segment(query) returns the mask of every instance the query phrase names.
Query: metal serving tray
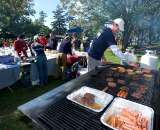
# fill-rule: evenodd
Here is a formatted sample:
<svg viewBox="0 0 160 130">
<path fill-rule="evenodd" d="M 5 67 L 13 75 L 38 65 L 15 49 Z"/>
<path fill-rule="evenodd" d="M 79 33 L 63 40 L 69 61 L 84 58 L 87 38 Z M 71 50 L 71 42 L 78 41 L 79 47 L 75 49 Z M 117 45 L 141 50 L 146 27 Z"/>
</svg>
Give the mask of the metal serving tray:
<svg viewBox="0 0 160 130">
<path fill-rule="evenodd" d="M 115 128 L 114 128 L 105 122 L 107 121 L 110 116 L 115 114 L 119 114 L 123 108 L 130 108 L 138 112 L 141 112 L 143 115 L 144 116 L 148 118 L 149 119 L 148 122 L 148 130 L 153 130 L 153 124 L 154 114 L 154 110 L 152 108 L 136 103 L 125 99 L 119 98 L 115 98 L 112 103 L 106 111 L 105 111 L 100 120 L 101 120 L 102 123 L 106 126 L 111 128 L 115 130 L 119 130 Z"/>
<path fill-rule="evenodd" d="M 78 90 L 74 92 L 67 96 L 67 99 L 82 106 L 91 110 L 95 112 L 100 112 L 112 101 L 113 97 L 113 96 L 102 91 L 95 89 L 85 86 L 82 87 Z M 75 100 L 76 97 L 84 97 L 82 96 L 86 93 L 90 93 L 95 95 L 95 103 L 97 103 L 103 106 L 101 107 L 103 108 L 96 110 L 98 109 L 94 109 L 88 106 L 86 106 Z"/>
</svg>

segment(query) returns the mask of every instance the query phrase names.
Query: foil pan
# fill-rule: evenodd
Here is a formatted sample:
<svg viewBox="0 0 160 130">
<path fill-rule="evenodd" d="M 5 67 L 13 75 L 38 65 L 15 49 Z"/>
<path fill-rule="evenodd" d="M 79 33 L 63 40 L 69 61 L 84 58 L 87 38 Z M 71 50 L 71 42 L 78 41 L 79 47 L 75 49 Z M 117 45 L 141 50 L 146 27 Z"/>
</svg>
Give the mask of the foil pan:
<svg viewBox="0 0 160 130">
<path fill-rule="evenodd" d="M 100 112 L 113 100 L 113 96 L 102 91 L 95 89 L 85 86 L 82 87 L 78 90 L 73 92 L 67 96 L 67 99 L 86 108 L 87 108 L 95 112 Z M 81 98 L 83 97 L 85 93 L 90 93 L 94 95 L 95 97 L 95 103 L 99 104 L 100 106 L 101 104 L 101 108 L 99 109 L 93 109 L 92 107 L 88 106 L 85 105 L 77 101 L 76 98 Z"/>
<path fill-rule="evenodd" d="M 106 126 L 113 129 L 114 130 L 119 130 L 115 128 L 108 124 L 107 124 L 106 120 L 108 120 L 111 115 L 115 115 L 120 113 L 123 108 L 130 108 L 135 111 L 142 113 L 143 116 L 147 117 L 148 121 L 148 129 L 146 130 L 153 130 L 154 113 L 154 110 L 151 108 L 137 103 L 124 99 L 120 98 L 115 98 L 107 110 L 105 111 L 100 120 L 101 120 L 102 123 Z"/>
</svg>

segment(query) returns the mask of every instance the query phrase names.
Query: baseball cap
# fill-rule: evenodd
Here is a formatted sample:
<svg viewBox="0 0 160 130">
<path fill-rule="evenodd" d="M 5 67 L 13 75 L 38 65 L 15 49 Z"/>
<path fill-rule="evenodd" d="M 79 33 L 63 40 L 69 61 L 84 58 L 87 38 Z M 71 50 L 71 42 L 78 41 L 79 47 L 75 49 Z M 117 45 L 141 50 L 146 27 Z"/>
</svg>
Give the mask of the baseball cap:
<svg viewBox="0 0 160 130">
<path fill-rule="evenodd" d="M 123 19 L 121 18 L 117 18 L 116 20 L 115 18 L 113 22 L 119 26 L 120 31 L 124 31 L 124 25 L 125 23 Z"/>
</svg>

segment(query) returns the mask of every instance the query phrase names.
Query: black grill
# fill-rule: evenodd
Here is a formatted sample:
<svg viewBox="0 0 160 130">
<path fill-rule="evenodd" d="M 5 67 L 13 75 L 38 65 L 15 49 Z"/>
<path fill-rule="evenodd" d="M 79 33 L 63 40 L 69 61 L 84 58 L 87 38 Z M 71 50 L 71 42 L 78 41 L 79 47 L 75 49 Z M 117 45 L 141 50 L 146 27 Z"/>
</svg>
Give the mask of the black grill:
<svg viewBox="0 0 160 130">
<path fill-rule="evenodd" d="M 96 113 L 81 107 L 71 102 L 66 99 L 64 99 L 59 102 L 49 107 L 39 115 L 39 121 L 40 121 L 44 124 L 45 124 L 48 129 L 57 130 L 110 130 L 110 129 L 102 125 L 101 121 L 100 123 L 100 118 L 102 114 L 103 113 Z"/>
<path fill-rule="evenodd" d="M 66 99 L 66 97 L 63 97 L 63 99 L 51 104 L 49 107 L 39 113 L 37 117 L 38 120 L 43 127 L 44 128 L 52 130 L 111 130 L 111 129 L 105 126 L 100 122 L 100 118 L 106 109 L 103 111 L 99 113 L 93 112 L 88 109 L 85 108 Z M 92 87 L 101 90 L 105 88 L 106 86 L 106 75 L 107 73 L 112 70 L 108 67 L 104 68 L 98 69 L 91 75 L 90 76 L 90 80 L 86 81 L 84 85 Z M 148 90 L 141 100 L 135 100 L 130 96 L 126 99 L 152 107 L 153 101 L 152 102 L 153 91 L 155 86 L 155 82 L 154 80 L 156 76 L 152 78 L 154 79 L 152 80 L 147 81 L 142 76 L 138 82 L 144 84 L 148 86 Z M 121 86 L 119 84 L 115 89 L 115 90 L 108 91 L 106 92 L 114 95 L 112 96 L 116 96 L 118 91 Z M 129 83 L 132 82 L 132 78 L 125 77 L 127 76 L 125 75 L 118 75 L 118 78 L 120 78 L 124 79 Z M 130 86 L 126 85 L 130 88 L 129 95 L 136 89 L 136 86 Z M 112 66 L 113 67 L 116 65 Z"/>
<path fill-rule="evenodd" d="M 126 85 L 125 86 L 129 88 L 129 96 L 126 98 L 129 100 L 142 104 L 149 106 L 151 106 L 151 102 L 153 94 L 153 90 L 155 89 L 156 81 L 155 83 L 156 73 L 154 72 L 152 72 L 153 78 L 150 80 L 145 79 L 142 75 L 138 81 L 133 81 L 133 79 L 132 77 L 128 77 L 126 74 L 118 75 L 118 77 L 114 77 L 115 80 L 116 79 L 122 79 L 126 81 Z M 92 75 L 90 81 L 89 79 L 86 83 L 86 86 L 91 86 L 89 87 L 95 88 L 101 90 L 103 90 L 107 85 L 106 78 L 109 77 L 113 77 L 113 76 L 107 76 L 108 73 L 111 72 L 110 68 L 106 68 L 105 70 L 97 72 L 96 75 Z M 137 85 L 130 85 L 131 82 L 136 82 L 137 84 L 141 84 L 146 85 L 148 89 L 144 96 L 139 100 L 136 99 L 131 96 L 132 93 L 138 88 L 140 87 Z M 117 84 L 116 88 L 110 89 L 106 91 L 108 93 L 116 97 L 118 92 L 119 92 L 120 88 L 121 87 L 125 85 L 123 85 Z M 116 73 L 112 74 L 114 75 Z M 115 64 L 114 66 L 116 66 Z"/>
</svg>

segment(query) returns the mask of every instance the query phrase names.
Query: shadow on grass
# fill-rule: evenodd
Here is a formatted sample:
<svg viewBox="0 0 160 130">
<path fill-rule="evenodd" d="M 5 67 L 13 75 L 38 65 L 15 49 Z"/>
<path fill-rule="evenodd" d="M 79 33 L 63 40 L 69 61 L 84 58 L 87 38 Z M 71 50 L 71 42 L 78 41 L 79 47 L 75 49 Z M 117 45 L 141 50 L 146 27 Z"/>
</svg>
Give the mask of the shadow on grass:
<svg viewBox="0 0 160 130">
<path fill-rule="evenodd" d="M 0 90 L 0 126 L 0 130 L 33 130 L 33 126 L 31 121 L 28 118 L 24 117 L 24 115 L 18 111 L 17 112 L 17 107 L 47 92 L 64 83 L 64 81 L 54 79 L 50 77 L 49 80 L 49 84 L 41 87 L 39 86 L 38 86 L 30 87 L 32 86 L 24 87 L 24 85 L 19 82 L 17 82 L 14 86 L 10 87 L 13 89 L 13 93 L 7 89 Z"/>
</svg>

